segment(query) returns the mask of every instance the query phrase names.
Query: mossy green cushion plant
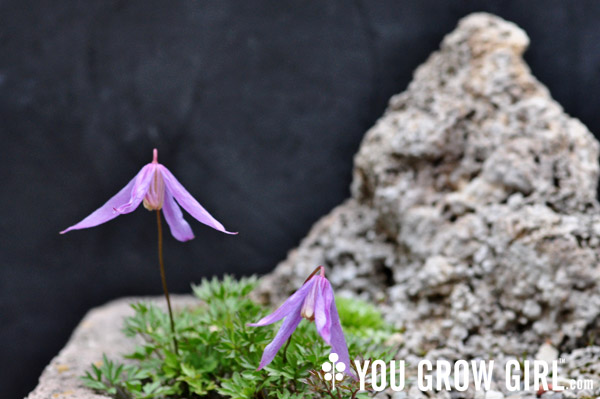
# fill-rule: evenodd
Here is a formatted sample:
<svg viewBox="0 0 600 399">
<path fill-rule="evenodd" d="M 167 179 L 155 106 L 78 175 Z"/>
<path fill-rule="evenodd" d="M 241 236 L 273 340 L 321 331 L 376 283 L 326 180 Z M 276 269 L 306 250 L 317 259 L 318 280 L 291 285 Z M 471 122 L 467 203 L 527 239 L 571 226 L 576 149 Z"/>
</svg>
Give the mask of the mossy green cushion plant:
<svg viewBox="0 0 600 399">
<path fill-rule="evenodd" d="M 153 305 L 140 303 L 133 305 L 136 314 L 126 320 L 124 330 L 127 335 L 142 337 L 144 343 L 128 356 L 127 364 L 105 358 L 101 366 L 95 366 L 82 378 L 86 386 L 116 398 L 148 399 L 155 398 L 173 398 L 226 397 L 243 399 L 254 398 L 349 398 L 368 397 L 368 393 L 358 393 L 358 383 L 348 376 L 336 384 L 337 390 L 332 393 L 330 382 L 325 381 L 321 366 L 326 360 L 331 348 L 319 337 L 314 323 L 302 322 L 296 329 L 285 352 L 277 354 L 271 363 L 257 371 L 264 348 L 273 340 L 278 328 L 273 326 L 259 328 L 246 326 L 269 314 L 272 310 L 251 300 L 248 295 L 257 283 L 255 278 L 236 279 L 226 276 L 223 280 L 205 280 L 194 288 L 194 293 L 201 301 L 198 307 L 180 312 L 175 319 L 179 350 L 174 353 L 168 315 Z M 395 349 L 384 346 L 385 341 L 395 330 L 384 322 L 379 312 L 372 306 L 358 300 L 338 299 L 336 302 L 351 358 L 390 360 Z"/>
</svg>

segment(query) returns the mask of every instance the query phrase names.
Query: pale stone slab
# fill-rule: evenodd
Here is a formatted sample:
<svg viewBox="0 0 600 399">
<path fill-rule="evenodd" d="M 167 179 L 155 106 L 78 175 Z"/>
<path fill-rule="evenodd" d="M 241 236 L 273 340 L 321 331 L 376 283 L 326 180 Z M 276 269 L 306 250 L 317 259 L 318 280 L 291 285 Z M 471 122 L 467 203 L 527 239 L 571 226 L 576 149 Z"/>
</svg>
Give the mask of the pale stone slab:
<svg viewBox="0 0 600 399">
<path fill-rule="evenodd" d="M 110 399 L 106 396 L 97 394 L 84 386 L 79 378 L 89 370 L 92 363 L 102 361 L 102 355 L 106 354 L 109 359 L 122 361 L 122 355 L 133 351 L 137 341 L 127 337 L 122 332 L 123 322 L 126 317 L 134 315 L 130 304 L 138 302 L 154 302 L 165 308 L 165 297 L 131 297 L 116 300 L 97 308 L 90 310 L 79 324 L 66 345 L 44 370 L 40 378 L 39 384 L 34 391 L 30 393 L 27 399 Z M 175 309 L 197 305 L 200 301 L 190 296 L 173 296 L 171 300 Z"/>
</svg>

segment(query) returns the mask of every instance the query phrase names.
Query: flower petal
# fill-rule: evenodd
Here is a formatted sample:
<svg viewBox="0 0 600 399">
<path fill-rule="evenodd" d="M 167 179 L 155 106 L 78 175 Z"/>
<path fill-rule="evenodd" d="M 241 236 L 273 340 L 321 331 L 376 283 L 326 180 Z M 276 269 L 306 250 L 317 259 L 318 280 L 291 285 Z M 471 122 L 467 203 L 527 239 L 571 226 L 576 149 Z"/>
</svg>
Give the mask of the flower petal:
<svg viewBox="0 0 600 399">
<path fill-rule="evenodd" d="M 261 361 L 257 370 L 260 370 L 271 362 L 274 358 L 278 351 L 295 330 L 302 319 L 300 312 L 301 303 L 300 305 L 299 303 L 293 311 L 289 313 L 280 328 L 277 334 L 273 340 L 265 349 L 262 356 Z"/>
<path fill-rule="evenodd" d="M 345 373 L 355 380 L 357 380 L 357 378 L 352 371 L 349 356 L 348 350 L 335 303 L 335 301 L 332 301 L 330 311 L 332 324 L 331 325 L 331 338 L 330 343 L 332 350 L 331 352 L 338 354 L 340 362 L 344 363 L 346 366 Z"/>
<path fill-rule="evenodd" d="M 224 226 L 208 213 L 191 195 L 179 182 L 169 170 L 162 165 L 158 164 L 157 166 L 164 179 L 167 189 L 176 200 L 182 208 L 186 210 L 189 214 L 202 223 L 222 232 L 229 234 L 238 234 L 236 233 L 225 230 Z"/>
<path fill-rule="evenodd" d="M 179 241 L 187 241 L 193 239 L 194 235 L 190 226 L 184 219 L 182 212 L 170 193 L 166 192 L 164 197 L 163 210 L 166 222 L 168 223 L 172 235 Z"/>
<path fill-rule="evenodd" d="M 154 174 L 157 169 L 157 164 L 152 164 L 152 163 L 144 166 L 136 176 L 134 185 L 131 191 L 130 201 L 118 207 L 115 207 L 115 211 L 119 214 L 126 214 L 133 211 L 141 204 L 150 187 Z"/>
<path fill-rule="evenodd" d="M 276 310 L 271 314 L 263 318 L 256 323 L 250 323 L 248 326 L 256 327 L 268 325 L 276 322 L 291 314 L 297 308 L 299 312 L 305 299 L 313 284 L 315 284 L 317 280 L 316 278 L 312 278 L 307 282 L 298 290 L 293 294 Z"/>
<path fill-rule="evenodd" d="M 334 296 L 333 291 L 329 282 L 325 277 L 319 277 L 317 296 L 315 307 L 315 324 L 318 332 L 327 344 L 331 345 L 331 327 L 332 323 L 331 312 L 331 305 L 334 300 Z"/>
<path fill-rule="evenodd" d="M 129 183 L 103 205 L 88 216 L 78 223 L 60 232 L 61 235 L 69 231 L 93 227 L 111 220 L 119 216 L 119 213 L 115 211 L 115 208 L 121 207 L 131 199 L 132 195 L 132 191 L 138 178 L 144 170 L 143 168 Z"/>
</svg>

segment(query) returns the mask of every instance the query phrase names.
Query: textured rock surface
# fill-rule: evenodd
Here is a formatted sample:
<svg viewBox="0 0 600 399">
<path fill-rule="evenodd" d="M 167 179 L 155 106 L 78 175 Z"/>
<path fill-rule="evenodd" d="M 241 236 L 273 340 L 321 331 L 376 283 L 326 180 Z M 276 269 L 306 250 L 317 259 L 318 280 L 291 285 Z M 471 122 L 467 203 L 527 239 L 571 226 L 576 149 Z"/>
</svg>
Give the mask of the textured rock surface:
<svg viewBox="0 0 600 399">
<path fill-rule="evenodd" d="M 91 390 L 83 386 L 79 377 L 89 370 L 91 364 L 101 362 L 104 353 L 110 359 L 120 359 L 123 354 L 133 351 L 137 341 L 126 337 L 121 331 L 124 318 L 134 314 L 129 304 L 143 300 L 156 301 L 160 306 L 164 306 L 164 297 L 155 298 L 123 298 L 91 310 L 79 324 L 65 348 L 55 357 L 45 369 L 36 388 L 26 399 L 109 399 L 109 397 L 96 394 Z M 199 300 L 186 296 L 172 296 L 172 304 L 176 309 L 197 304 Z"/>
<path fill-rule="evenodd" d="M 487 14 L 474 14 L 462 20 L 455 31 L 446 36 L 440 48 L 416 72 L 407 90 L 391 99 L 387 111 L 366 135 L 355 159 L 352 197 L 318 222 L 296 250 L 263 281 L 261 294 L 277 304 L 282 298 L 281 286 L 292 292 L 319 263 L 328 266 L 330 280 L 343 294 L 369 297 L 381 303 L 389 320 L 406 329 L 401 357 L 423 355 L 453 359 L 468 356 L 514 356 L 535 353 L 546 340 L 565 352 L 584 345 L 597 333 L 600 309 L 600 219 L 596 191 L 599 174 L 597 141 L 583 124 L 567 115 L 535 78 L 521 57 L 530 40 L 516 25 Z"/>
</svg>

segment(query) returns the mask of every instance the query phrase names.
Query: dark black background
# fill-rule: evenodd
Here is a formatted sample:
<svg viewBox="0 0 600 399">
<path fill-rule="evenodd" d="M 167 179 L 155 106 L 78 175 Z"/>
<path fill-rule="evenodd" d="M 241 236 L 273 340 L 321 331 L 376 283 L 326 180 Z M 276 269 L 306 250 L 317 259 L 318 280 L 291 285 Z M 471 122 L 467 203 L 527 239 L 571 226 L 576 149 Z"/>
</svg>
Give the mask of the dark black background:
<svg viewBox="0 0 600 399">
<path fill-rule="evenodd" d="M 366 129 L 380 116 L 390 95 L 404 90 L 414 70 L 466 13 L 488 10 L 521 25 L 533 41 L 526 57 L 536 75 L 570 114 L 579 118 L 594 132 L 600 131 L 600 23 L 600 4 L 596 1 L 365 1 L 198 1 L 138 1 L 0 0 L 0 266 L 0 391 L 5 398 L 23 396 L 34 387 L 43 367 L 64 344 L 87 309 L 119 296 L 161 294 L 157 265 L 154 217 L 142 208 L 97 228 L 58 235 L 58 231 L 82 219 L 120 189 L 150 159 L 153 146 L 159 147 L 159 159 L 227 228 L 241 232 L 239 236 L 226 236 L 189 219 L 197 239 L 181 244 L 168 235 L 165 251 L 169 284 L 174 292 L 189 292 L 189 284 L 209 275 L 226 273 L 247 274 L 268 272 L 301 239 L 313 222 L 347 197 L 353 156 Z"/>
</svg>

